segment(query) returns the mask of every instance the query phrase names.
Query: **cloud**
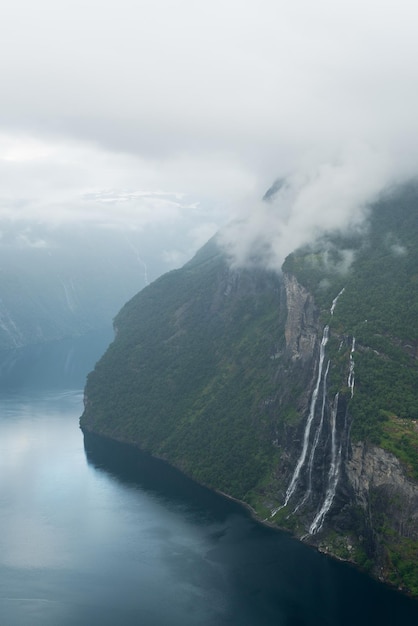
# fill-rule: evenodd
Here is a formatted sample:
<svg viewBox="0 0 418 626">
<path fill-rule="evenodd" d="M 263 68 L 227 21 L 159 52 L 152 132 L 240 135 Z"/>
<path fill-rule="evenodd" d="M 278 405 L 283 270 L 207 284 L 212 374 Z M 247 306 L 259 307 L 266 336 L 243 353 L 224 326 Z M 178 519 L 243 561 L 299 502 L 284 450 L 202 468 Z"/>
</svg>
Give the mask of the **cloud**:
<svg viewBox="0 0 418 626">
<path fill-rule="evenodd" d="M 248 178 L 235 165 L 221 157 L 217 160 L 201 159 L 197 165 L 190 156 L 174 160 L 150 161 L 134 154 L 105 151 L 93 143 L 80 140 L 29 136 L 23 133 L 14 135 L 10 132 L 0 134 L 0 218 L 17 221 L 37 220 L 53 224 L 74 223 L 87 223 L 110 227 L 121 226 L 142 229 L 150 225 L 165 225 L 168 229 L 173 223 L 189 219 L 191 228 L 196 228 L 196 222 L 202 222 L 200 227 L 214 220 L 218 227 L 228 219 L 224 198 L 236 186 L 242 195 L 248 186 Z M 220 196 L 217 201 L 212 186 Z M 210 219 L 207 211 L 210 205 Z"/>
<path fill-rule="evenodd" d="M 279 270 L 286 256 L 296 248 L 314 242 L 326 232 L 357 230 L 363 225 L 368 205 L 384 187 L 390 183 L 392 175 L 392 163 L 386 156 L 370 151 L 366 145 L 353 145 L 332 163 L 327 162 L 290 175 L 272 187 L 272 194 L 267 193 L 263 200 L 257 202 L 253 199 L 239 217 L 222 230 L 220 240 L 234 265 L 262 264 L 272 269 Z"/>
<path fill-rule="evenodd" d="M 106 0 L 40 1 L 16 0 L 0 10 L 0 69 L 2 76 L 2 100 L 0 114 L 0 217 L 58 222 L 85 221 L 110 228 L 123 224 L 136 228 L 187 228 L 192 234 L 209 232 L 235 218 L 235 224 L 227 231 L 236 260 L 262 254 L 274 268 L 290 247 L 302 243 L 325 228 L 357 227 L 362 219 L 365 203 L 387 183 L 416 175 L 418 164 L 418 75 L 417 4 L 409 0 L 383 4 L 374 0 L 329 1 L 217 0 L 205 4 L 190 0 Z M 258 201 L 277 177 L 289 182 L 270 205 Z"/>
<path fill-rule="evenodd" d="M 407 253 L 407 249 L 403 246 L 399 244 L 393 244 L 390 249 L 394 256 L 405 256 Z"/>
</svg>

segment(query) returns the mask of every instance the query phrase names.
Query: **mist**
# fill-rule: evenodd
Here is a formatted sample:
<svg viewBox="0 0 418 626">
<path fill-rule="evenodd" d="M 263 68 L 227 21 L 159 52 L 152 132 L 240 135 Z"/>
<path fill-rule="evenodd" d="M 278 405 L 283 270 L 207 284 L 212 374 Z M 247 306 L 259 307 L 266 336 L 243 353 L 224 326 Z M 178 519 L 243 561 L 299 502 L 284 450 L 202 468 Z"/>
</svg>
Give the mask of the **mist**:
<svg viewBox="0 0 418 626">
<path fill-rule="evenodd" d="M 90 233 L 105 229 L 140 233 L 144 242 L 151 243 L 168 270 L 179 266 L 219 229 L 234 265 L 247 264 L 257 257 L 270 268 L 279 268 L 287 253 L 330 230 L 359 229 L 364 222 L 368 203 L 388 186 L 416 176 L 418 163 L 418 82 L 416 25 L 418 10 L 415 3 L 401 0 L 394 6 L 373 0 L 344 2 L 298 0 L 291 4 L 271 0 L 201 4 L 191 0 L 115 1 L 62 2 L 18 0 L 2 9 L 1 36 L 2 101 L 0 111 L 0 224 L 14 222 L 27 242 L 37 245 L 29 230 L 42 223 L 46 229 L 87 225 Z M 287 181 L 269 203 L 261 199 L 275 180 Z"/>
<path fill-rule="evenodd" d="M 277 180 L 261 199 L 254 199 L 243 208 L 239 215 L 222 230 L 219 239 L 234 266 L 260 265 L 278 271 L 287 255 L 296 249 L 314 243 L 326 233 L 356 233 L 366 229 L 366 220 L 371 203 L 384 190 L 400 181 L 394 175 L 387 158 L 372 152 L 365 146 L 354 146 L 334 163 L 324 163 L 304 172 L 299 172 Z"/>
</svg>

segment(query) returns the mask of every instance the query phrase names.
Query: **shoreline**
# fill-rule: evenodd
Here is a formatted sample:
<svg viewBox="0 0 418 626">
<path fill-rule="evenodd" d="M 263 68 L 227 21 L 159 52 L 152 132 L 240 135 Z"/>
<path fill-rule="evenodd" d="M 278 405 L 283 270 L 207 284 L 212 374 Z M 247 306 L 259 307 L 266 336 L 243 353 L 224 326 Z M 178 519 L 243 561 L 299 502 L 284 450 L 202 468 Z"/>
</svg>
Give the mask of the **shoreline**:
<svg viewBox="0 0 418 626">
<path fill-rule="evenodd" d="M 406 589 L 400 588 L 393 584 L 389 581 L 367 571 L 354 561 L 349 559 L 344 558 L 330 551 L 325 547 L 303 540 L 307 535 L 299 537 L 290 530 L 260 517 L 252 506 L 248 503 L 207 484 L 198 481 L 179 467 L 168 460 L 168 459 L 145 450 L 138 444 L 122 439 L 100 434 L 83 426 L 80 423 L 80 429 L 83 434 L 106 442 L 110 444 L 125 446 L 135 452 L 148 457 L 153 460 L 161 462 L 170 469 L 180 473 L 182 477 L 186 478 L 191 481 L 197 486 L 206 489 L 210 492 L 233 502 L 249 513 L 250 517 L 257 523 L 279 533 L 284 533 L 291 539 L 297 542 L 301 543 L 328 558 L 344 563 L 365 575 L 371 579 L 418 603 L 418 597 L 412 594 Z"/>
</svg>

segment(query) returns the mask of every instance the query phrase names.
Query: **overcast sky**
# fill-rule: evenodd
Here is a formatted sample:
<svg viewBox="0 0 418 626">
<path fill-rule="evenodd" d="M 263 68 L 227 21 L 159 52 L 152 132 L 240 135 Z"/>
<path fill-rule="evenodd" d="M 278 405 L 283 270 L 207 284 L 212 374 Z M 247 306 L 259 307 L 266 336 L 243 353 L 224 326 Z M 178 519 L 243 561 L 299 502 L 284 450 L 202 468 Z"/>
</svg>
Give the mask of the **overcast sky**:
<svg viewBox="0 0 418 626">
<path fill-rule="evenodd" d="M 339 0 L 221 0 L 8 0 L 0 8 L 0 215 L 61 222 L 75 219 L 112 225 L 123 223 L 142 228 L 155 222 L 165 229 L 193 218 L 194 245 L 199 245 L 219 227 L 237 215 L 245 220 L 238 229 L 229 229 L 229 243 L 242 258 L 254 237 L 267 232 L 280 257 L 325 227 L 359 222 L 364 204 L 387 183 L 416 175 L 418 168 L 418 6 L 415 1 Z M 272 207 L 263 208 L 258 200 L 277 177 L 288 177 L 289 185 Z"/>
</svg>

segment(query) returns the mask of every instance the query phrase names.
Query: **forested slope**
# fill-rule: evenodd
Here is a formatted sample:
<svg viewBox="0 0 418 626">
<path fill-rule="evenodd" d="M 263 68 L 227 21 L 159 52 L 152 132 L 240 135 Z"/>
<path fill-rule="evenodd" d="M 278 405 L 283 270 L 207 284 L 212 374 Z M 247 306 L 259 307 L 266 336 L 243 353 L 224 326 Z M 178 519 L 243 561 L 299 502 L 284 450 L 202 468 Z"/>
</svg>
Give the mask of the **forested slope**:
<svg viewBox="0 0 418 626">
<path fill-rule="evenodd" d="M 296 535 L 330 553 L 360 564 L 376 575 L 418 595 L 418 189 L 413 184 L 386 194 L 369 209 L 369 216 L 361 233 L 328 233 L 310 247 L 289 255 L 280 274 L 257 268 L 233 271 L 214 240 L 208 243 L 189 264 L 158 279 L 127 303 L 115 320 L 116 338 L 87 380 L 82 429 L 139 446 L 167 460 L 201 482 L 250 503 L 261 518 L 291 529 Z"/>
<path fill-rule="evenodd" d="M 355 393 L 349 407 L 353 417 L 352 436 L 356 439 L 367 440 L 381 445 L 394 452 L 407 463 L 410 473 L 418 479 L 418 432 L 414 422 L 418 417 L 418 195 L 416 186 L 412 184 L 386 194 L 372 208 L 365 232 L 354 237 L 325 238 L 317 249 L 295 253 L 287 259 L 284 269 L 295 274 L 300 282 L 313 293 L 317 303 L 322 305 L 325 315 L 332 295 L 343 289 L 334 313 L 331 327 L 334 337 L 327 350 L 334 358 L 336 368 L 338 361 L 346 362 L 345 356 L 340 347 L 340 337 L 344 335 L 356 338 L 355 369 Z M 341 271 L 347 257 L 353 260 L 346 271 Z M 335 385 L 340 384 L 341 373 L 337 371 L 334 375 Z"/>
<path fill-rule="evenodd" d="M 206 484 L 242 497 L 270 471 L 274 458 L 268 414 L 262 400 L 274 394 L 274 358 L 280 338 L 278 319 L 280 289 L 277 276 L 260 272 L 242 272 L 231 274 L 215 243 L 211 242 L 183 269 L 166 274 L 126 304 L 115 320 L 116 339 L 89 378 L 86 393 L 86 413 L 81 423 L 88 428 L 118 439 L 135 443 L 157 455 L 166 458 Z"/>
</svg>

